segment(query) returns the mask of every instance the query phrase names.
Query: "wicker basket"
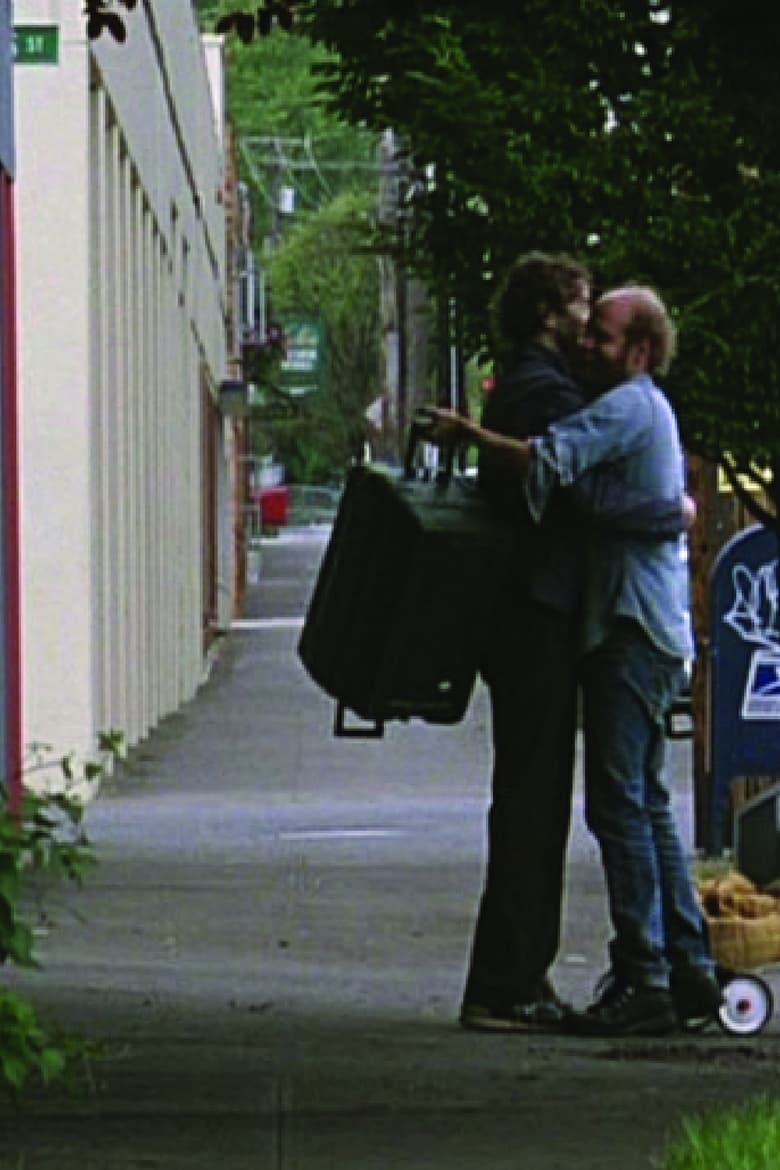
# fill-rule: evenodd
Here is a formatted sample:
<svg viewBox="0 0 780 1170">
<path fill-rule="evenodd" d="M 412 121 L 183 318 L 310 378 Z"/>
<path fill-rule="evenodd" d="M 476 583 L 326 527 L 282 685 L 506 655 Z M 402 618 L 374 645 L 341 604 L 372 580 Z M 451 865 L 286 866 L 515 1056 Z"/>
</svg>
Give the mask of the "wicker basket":
<svg viewBox="0 0 780 1170">
<path fill-rule="evenodd" d="M 698 890 L 708 926 L 712 955 L 720 965 L 733 969 L 757 967 L 780 960 L 780 897 L 767 892 L 762 892 L 747 878 L 739 872 L 732 871 L 720 877 L 700 882 Z"/>
<path fill-rule="evenodd" d="M 731 969 L 754 968 L 780 960 L 780 913 L 776 912 L 756 918 L 746 918 L 734 916 L 707 918 L 712 954 L 718 964 Z"/>
</svg>

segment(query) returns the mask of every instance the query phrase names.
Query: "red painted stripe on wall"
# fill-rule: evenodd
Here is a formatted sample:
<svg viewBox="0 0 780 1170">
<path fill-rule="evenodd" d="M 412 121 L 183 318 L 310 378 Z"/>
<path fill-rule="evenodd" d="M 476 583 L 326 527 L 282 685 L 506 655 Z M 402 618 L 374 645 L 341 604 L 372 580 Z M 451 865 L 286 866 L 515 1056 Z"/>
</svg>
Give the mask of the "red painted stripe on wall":
<svg viewBox="0 0 780 1170">
<path fill-rule="evenodd" d="M 14 186 L 9 176 L 0 170 L 0 259 L 3 275 L 3 302 L 0 308 L 0 328 L 3 334 L 1 383 L 3 420 L 2 468 L 3 480 L 2 498 L 5 542 L 2 552 L 5 564 L 6 664 L 7 691 L 6 700 L 6 747 L 5 774 L 8 778 L 10 807 L 18 810 L 22 791 L 21 611 L 20 574 L 18 419 L 16 331 L 16 310 Z"/>
</svg>

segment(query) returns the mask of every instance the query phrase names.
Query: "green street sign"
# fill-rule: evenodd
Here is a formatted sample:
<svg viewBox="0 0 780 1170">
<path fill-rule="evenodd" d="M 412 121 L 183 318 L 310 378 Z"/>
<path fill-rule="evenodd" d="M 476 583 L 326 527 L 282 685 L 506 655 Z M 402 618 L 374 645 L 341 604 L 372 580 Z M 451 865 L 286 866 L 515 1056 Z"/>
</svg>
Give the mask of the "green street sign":
<svg viewBox="0 0 780 1170">
<path fill-rule="evenodd" d="M 324 380 L 325 360 L 325 336 L 322 321 L 317 317 L 296 317 L 283 318 L 282 323 L 286 349 L 285 356 L 281 363 L 279 381 L 282 388 L 291 396 L 302 396 L 322 388 Z"/>
<path fill-rule="evenodd" d="M 14 27 L 14 64 L 58 64 L 59 58 L 59 27 L 54 25 L 19 25 Z"/>
</svg>

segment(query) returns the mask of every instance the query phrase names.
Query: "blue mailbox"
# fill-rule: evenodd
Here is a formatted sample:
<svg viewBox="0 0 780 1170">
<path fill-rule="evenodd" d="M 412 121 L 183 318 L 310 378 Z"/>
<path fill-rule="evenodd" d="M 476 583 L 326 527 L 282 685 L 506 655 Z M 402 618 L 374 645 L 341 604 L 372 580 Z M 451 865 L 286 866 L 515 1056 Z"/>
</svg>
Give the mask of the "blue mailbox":
<svg viewBox="0 0 780 1170">
<path fill-rule="evenodd" d="M 780 595 L 778 569 L 778 537 L 775 530 L 758 525 L 739 534 L 725 545 L 714 564 L 710 589 L 711 686 L 710 728 L 711 800 L 708 849 L 717 854 L 724 848 L 730 803 L 730 785 L 735 779 L 780 773 Z"/>
</svg>

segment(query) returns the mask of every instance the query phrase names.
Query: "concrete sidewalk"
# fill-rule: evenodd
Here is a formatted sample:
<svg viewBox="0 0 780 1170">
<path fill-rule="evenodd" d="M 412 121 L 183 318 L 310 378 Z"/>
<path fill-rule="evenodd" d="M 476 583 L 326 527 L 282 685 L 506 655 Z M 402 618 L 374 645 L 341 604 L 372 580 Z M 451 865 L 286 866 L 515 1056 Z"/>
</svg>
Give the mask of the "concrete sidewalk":
<svg viewBox="0 0 780 1170">
<path fill-rule="evenodd" d="M 478 689 L 466 720 L 456 729 L 394 724 L 381 742 L 333 740 L 331 703 L 307 678 L 295 654 L 300 621 L 324 544 L 325 532 L 289 533 L 263 546 L 261 580 L 197 698 L 155 732 L 88 810 L 87 825 L 102 861 L 84 890 L 59 894 L 55 926 L 42 941 L 42 972 L 2 972 L 65 1027 L 104 1042 L 104 1056 L 91 1065 L 92 1088 L 80 1096 L 35 1091 L 19 1114 L 0 1104 L 0 1170 L 134 1170 L 223 1167 L 227 1170 L 567 1170 L 649 1170 L 683 1115 L 777 1089 L 780 1037 L 776 1020 L 760 1038 L 742 1042 L 718 1033 L 662 1041 L 620 1042 L 468 1034 L 455 1023 L 481 872 L 489 758 L 486 694 Z M 555 979 L 562 993 L 583 1004 L 603 969 L 608 932 L 599 862 L 577 809 L 572 839 L 566 931 Z M 679 815 L 689 825 L 688 744 L 677 743 L 672 758 Z"/>
</svg>

